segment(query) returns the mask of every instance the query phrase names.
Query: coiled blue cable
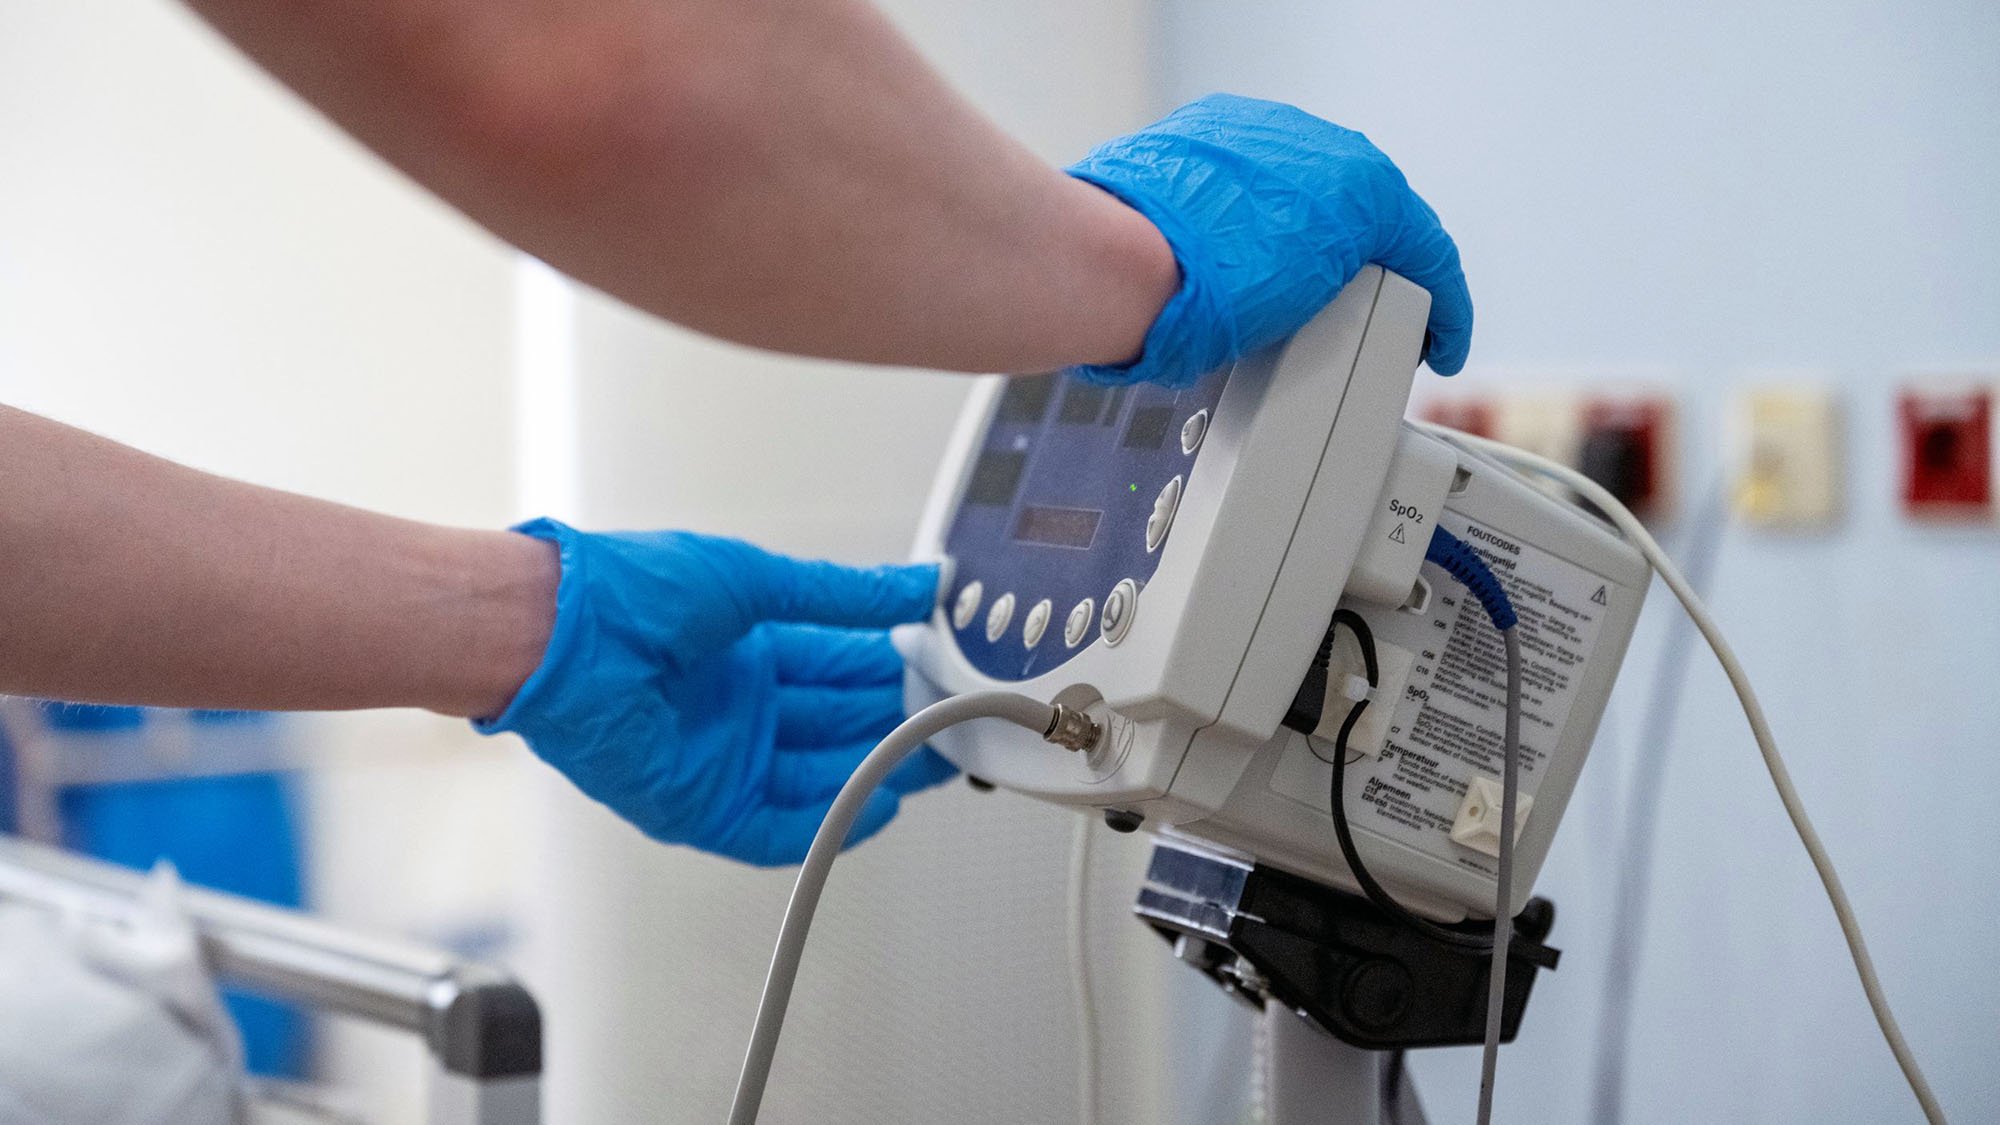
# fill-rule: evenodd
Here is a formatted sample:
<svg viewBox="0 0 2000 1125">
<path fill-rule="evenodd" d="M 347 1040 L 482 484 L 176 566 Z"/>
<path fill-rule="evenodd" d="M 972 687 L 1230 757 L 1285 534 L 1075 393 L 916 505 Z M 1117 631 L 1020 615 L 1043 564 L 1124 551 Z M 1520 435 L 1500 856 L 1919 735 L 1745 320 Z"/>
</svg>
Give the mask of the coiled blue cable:
<svg viewBox="0 0 2000 1125">
<path fill-rule="evenodd" d="M 1482 558 L 1465 542 L 1441 526 L 1436 525 L 1426 551 L 1426 560 L 1439 566 L 1467 588 L 1489 615 L 1496 628 L 1503 632 L 1516 626 L 1517 618 L 1504 588 Z"/>
</svg>

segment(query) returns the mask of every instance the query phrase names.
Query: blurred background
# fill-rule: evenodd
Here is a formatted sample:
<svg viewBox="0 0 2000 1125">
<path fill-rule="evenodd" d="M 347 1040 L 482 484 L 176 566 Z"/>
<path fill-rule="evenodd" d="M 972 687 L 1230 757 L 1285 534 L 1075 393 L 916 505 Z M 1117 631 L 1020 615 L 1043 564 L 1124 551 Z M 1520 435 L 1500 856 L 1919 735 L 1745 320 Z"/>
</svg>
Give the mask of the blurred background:
<svg viewBox="0 0 2000 1125">
<path fill-rule="evenodd" d="M 1992 398 L 2000 354 L 2000 8 L 1983 0 L 1477 4 L 1270 0 L 896 0 L 882 5 L 963 91 L 1054 162 L 1216 88 L 1285 100 L 1364 131 L 1395 158 L 1459 239 L 1481 317 L 1471 367 L 1449 383 L 1420 372 L 1416 410 L 1587 464 L 1635 500 L 1699 577 L 1751 671 L 1868 932 L 1889 996 L 1955 1120 L 2000 1119 L 2000 1051 L 1988 1026 L 2000 979 L 1985 951 L 2000 900 L 1990 861 L 1995 782 L 1981 770 L 2000 745 L 2000 540 L 1992 499 Z M 592 526 L 689 526 L 858 562 L 905 552 L 965 381 L 772 357 L 698 338 L 575 288 L 500 244 L 374 160 L 166 0 L 0 6 L 0 399 L 212 471 L 426 520 L 490 527 L 544 512 Z M 722 1118 L 790 877 L 649 844 L 509 743 L 415 712 L 251 718 L 48 707 L 13 701 L 3 714 L 16 776 L 0 818 L 123 863 L 173 855 L 190 878 L 505 962 L 523 973 L 549 1016 L 548 1111 L 553 1122 L 707 1122 Z M 1778 806 L 1726 683 L 1656 595 L 1538 890 L 1558 902 L 1562 970 L 1540 981 L 1519 1042 L 1501 1055 L 1500 1118 L 1507 1121 L 1907 1121 L 1918 1115 L 1874 1029 L 1819 888 Z M 1074 1027 L 1063 948 L 1072 816 L 957 784 L 908 805 L 898 825 L 844 862 L 822 913 L 768 1104 L 771 1121 L 1059 1121 L 1074 1118 Z M 1105 1122 L 1255 1121 L 1253 1022 L 1128 917 L 1144 842 L 1097 832 L 1086 931 L 1101 990 Z M 366 1121 L 421 1121 L 419 1047 L 391 1036 L 239 1002 L 254 1064 L 335 1086 Z M 1470 1118 L 1476 1050 L 1412 1057 L 1433 1120 Z M 91 767 L 36 774 L 52 745 Z"/>
</svg>

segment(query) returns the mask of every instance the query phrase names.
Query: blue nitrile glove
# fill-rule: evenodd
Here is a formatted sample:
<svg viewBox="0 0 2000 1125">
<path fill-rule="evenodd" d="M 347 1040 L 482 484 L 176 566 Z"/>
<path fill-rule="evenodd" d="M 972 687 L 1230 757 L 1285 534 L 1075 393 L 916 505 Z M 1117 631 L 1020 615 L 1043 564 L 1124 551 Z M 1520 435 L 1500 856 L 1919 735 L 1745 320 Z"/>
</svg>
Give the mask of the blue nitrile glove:
<svg viewBox="0 0 2000 1125">
<path fill-rule="evenodd" d="M 834 795 L 877 741 L 903 719 L 903 662 L 883 629 L 927 616 L 937 597 L 938 567 L 914 565 L 859 569 L 774 555 L 745 542 L 684 532 L 589 534 L 544 518 L 515 529 L 558 545 L 561 563 L 555 625 L 542 662 L 501 716 L 475 723 L 483 733 L 513 731 L 580 788 L 652 836 L 762 866 L 801 861 Z M 849 840 L 855 843 L 882 828 L 897 812 L 900 795 L 941 783 L 956 771 L 928 748 L 899 768 L 869 800 Z"/>
<path fill-rule="evenodd" d="M 1077 367 L 1076 373 L 1089 381 L 1116 384 L 1149 381 L 1180 388 L 1239 356 L 1287 337 L 1323 308 L 1367 264 L 1376 263 L 1431 291 L 1432 298 L 1424 356 L 1433 370 L 1448 376 L 1462 369 L 1469 347 L 1474 315 L 1455 244 L 1393 163 L 1362 135 L 1283 104 L 1216 93 L 1184 106 L 1152 126 L 1101 145 L 1067 172 L 1114 195 L 1152 221 L 1172 248 L 1182 274 L 1181 285 L 1149 329 L 1140 358 L 1130 365 Z"/>
</svg>

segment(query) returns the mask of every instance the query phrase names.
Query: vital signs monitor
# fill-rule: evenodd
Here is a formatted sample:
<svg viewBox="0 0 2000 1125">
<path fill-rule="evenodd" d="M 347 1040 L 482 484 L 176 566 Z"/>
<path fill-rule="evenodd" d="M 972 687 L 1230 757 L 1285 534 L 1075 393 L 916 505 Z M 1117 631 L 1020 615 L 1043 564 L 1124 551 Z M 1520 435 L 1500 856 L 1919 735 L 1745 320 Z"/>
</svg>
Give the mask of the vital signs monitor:
<svg viewBox="0 0 2000 1125">
<path fill-rule="evenodd" d="M 953 577 L 908 677 L 911 710 L 952 694 L 1003 687 L 1100 713 L 1106 736 L 1088 754 L 1068 754 L 999 723 L 972 723 L 937 735 L 932 744 L 972 776 L 1044 799 L 1107 809 L 1114 824 L 1170 830 L 1325 883 L 1353 888 L 1328 816 L 1333 736 L 1363 662 L 1350 644 L 1334 646 L 1321 726 L 1309 734 L 1281 726 L 1338 606 L 1366 620 L 1380 669 L 1363 719 L 1349 735 L 1345 811 L 1370 868 L 1408 906 L 1443 920 L 1492 914 L 1504 693 L 1498 639 L 1480 606 L 1424 555 L 1437 526 L 1472 546 L 1502 580 L 1517 612 L 1525 667 L 1515 910 L 1525 901 L 1584 760 L 1651 576 L 1644 558 L 1603 524 L 1469 448 L 1401 422 L 1423 338 L 1429 294 L 1373 266 L 1286 345 L 1209 374 L 1189 388 L 1102 387 L 1054 375 L 991 381 L 968 406 L 919 537 L 918 555 L 950 560 Z"/>
</svg>

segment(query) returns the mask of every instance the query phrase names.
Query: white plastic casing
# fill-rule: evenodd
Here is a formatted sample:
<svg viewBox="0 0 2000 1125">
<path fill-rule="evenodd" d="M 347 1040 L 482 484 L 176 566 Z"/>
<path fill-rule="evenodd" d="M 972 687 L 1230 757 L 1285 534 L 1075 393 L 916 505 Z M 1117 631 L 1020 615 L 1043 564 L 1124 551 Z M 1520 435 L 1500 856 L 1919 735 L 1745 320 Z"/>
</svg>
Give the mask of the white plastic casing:
<svg viewBox="0 0 2000 1125">
<path fill-rule="evenodd" d="M 1524 902 L 1581 764 L 1643 595 L 1648 571 L 1638 555 L 1599 524 L 1455 444 L 1417 432 L 1400 421 L 1423 338 L 1429 296 L 1418 287 L 1372 266 L 1284 346 L 1241 360 L 1222 392 L 1153 574 L 1119 643 L 1093 635 L 1085 649 L 1050 671 L 1019 682 L 996 682 L 972 666 L 960 651 L 944 608 L 905 646 L 911 661 L 907 692 L 912 709 L 965 691 L 1004 688 L 1087 707 L 1106 724 L 1106 737 L 1090 754 L 1069 753 L 999 721 L 978 721 L 941 733 L 932 744 L 967 772 L 995 784 L 1056 802 L 1129 810 L 1150 827 L 1183 833 L 1334 885 L 1354 886 L 1336 848 L 1326 807 L 1326 748 L 1280 725 L 1360 559 L 1364 576 L 1350 604 L 1369 619 L 1378 641 L 1412 653 L 1401 699 L 1377 701 L 1387 725 L 1369 744 L 1400 748 L 1387 761 L 1403 761 L 1416 719 L 1408 692 L 1444 677 L 1470 693 L 1466 660 L 1441 670 L 1440 642 L 1491 625 L 1460 616 L 1459 587 L 1421 557 L 1432 527 L 1472 519 L 1561 556 L 1618 590 L 1598 616 L 1591 655 L 1564 674 L 1574 686 L 1528 777 L 1538 803 L 1519 840 L 1516 888 Z M 1492 878 L 1487 857 L 1448 838 L 1478 754 L 1435 767 L 1437 831 L 1411 843 L 1384 816 L 1432 817 L 1362 801 L 1373 761 L 1348 767 L 1350 821 L 1372 871 L 1414 907 L 1445 919 L 1491 911 Z M 949 448 L 916 544 L 917 558 L 939 558 L 1002 382 L 995 379 L 974 394 Z M 1420 535 L 1407 519 L 1401 543 L 1387 543 L 1395 524 L 1383 522 L 1393 464 L 1399 503 L 1424 518 Z M 1401 610 L 1419 573 L 1435 594 L 1420 614 Z M 1449 708 L 1424 721 L 1428 738 Z"/>
<path fill-rule="evenodd" d="M 1420 431 L 1404 428 L 1401 434 L 1370 526 L 1363 537 L 1362 548 L 1349 575 L 1345 593 L 1350 597 L 1396 607 L 1409 603 L 1436 522 L 1458 470 L 1458 455 L 1448 443 Z"/>
<path fill-rule="evenodd" d="M 1047 700 L 1074 684 L 1115 712 L 1108 752 L 1091 763 L 995 724 L 976 723 L 944 733 L 933 743 L 967 771 L 996 784 L 1060 801 L 1135 808 L 1152 801 L 1219 801 L 1232 778 L 1182 768 L 1196 730 L 1226 731 L 1233 741 L 1257 744 L 1271 737 L 1297 685 L 1299 669 L 1317 646 L 1386 474 L 1428 311 L 1428 293 L 1372 266 L 1287 344 L 1242 360 L 1233 373 L 1207 430 L 1156 570 L 1142 592 L 1127 636 L 1115 647 L 1098 640 L 1052 673 L 1017 683 L 996 683 L 974 668 L 958 650 L 942 612 L 914 646 L 910 692 L 913 707 L 970 690 L 1009 687 Z M 914 550 L 918 558 L 942 558 L 946 532 L 1001 385 L 997 378 L 974 394 L 949 449 Z M 1269 616 L 1264 609 L 1276 596 L 1301 611 Z M 1197 805 L 1155 818 L 1200 811 Z"/>
<path fill-rule="evenodd" d="M 1442 523 L 1481 554 L 1507 588 L 1520 619 L 1525 681 L 1521 791 L 1533 804 L 1516 838 L 1514 910 L 1524 905 L 1582 768 L 1652 575 L 1639 552 L 1602 524 L 1485 457 L 1454 444 L 1466 482 L 1446 500 Z M 1485 847 L 1451 838 L 1472 781 L 1500 777 L 1504 693 L 1500 639 L 1482 609 L 1436 565 L 1426 563 L 1422 575 L 1435 588 L 1432 603 L 1422 614 L 1344 598 L 1341 604 L 1366 620 L 1380 653 L 1399 648 L 1414 654 L 1398 697 L 1372 701 L 1368 711 L 1388 710 L 1386 739 L 1380 747 L 1354 741 L 1344 783 L 1346 813 L 1369 869 L 1409 907 L 1442 919 L 1491 915 L 1495 862 Z M 1255 750 L 1232 791 L 1209 816 L 1179 822 L 1175 829 L 1334 885 L 1356 888 L 1338 853 L 1328 814 L 1333 750 L 1328 740 L 1282 731 Z M 1203 734 L 1192 756 L 1225 752 Z"/>
</svg>

